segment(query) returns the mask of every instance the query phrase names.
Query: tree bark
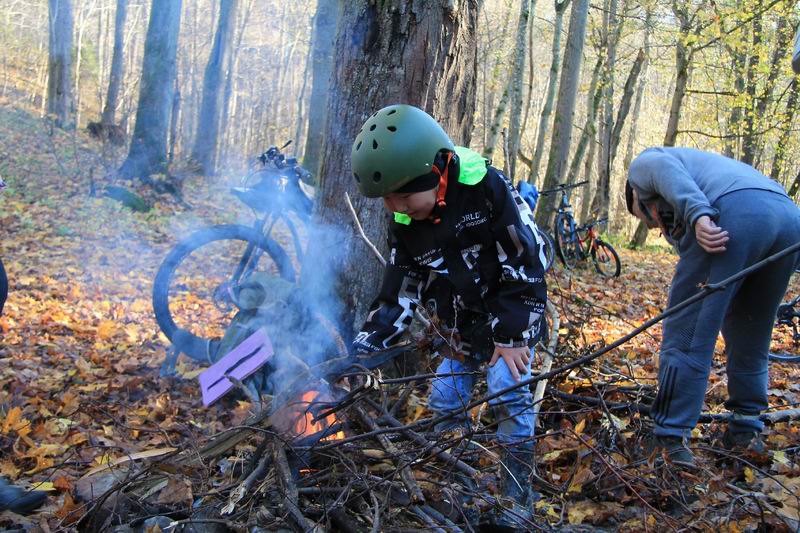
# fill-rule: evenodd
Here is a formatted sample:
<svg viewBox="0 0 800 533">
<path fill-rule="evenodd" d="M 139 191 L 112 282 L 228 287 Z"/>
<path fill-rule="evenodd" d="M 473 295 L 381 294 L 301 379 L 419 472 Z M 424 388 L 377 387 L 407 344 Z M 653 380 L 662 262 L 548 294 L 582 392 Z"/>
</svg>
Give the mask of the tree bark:
<svg viewBox="0 0 800 533">
<path fill-rule="evenodd" d="M 333 48 L 336 35 L 337 22 L 339 15 L 339 2 L 335 0 L 318 0 L 317 9 L 314 19 L 314 29 L 311 56 L 313 82 L 309 101 L 308 124 L 303 162 L 304 168 L 313 174 L 315 180 L 318 176 L 323 148 L 327 105 L 333 59 Z"/>
<path fill-rule="evenodd" d="M 554 187 L 563 180 L 571 145 L 572 125 L 579 82 L 582 55 L 585 38 L 589 4 L 589 0 L 573 0 L 563 67 L 561 72 L 559 96 L 556 105 L 553 131 L 544 183 L 544 188 Z M 555 195 L 549 195 L 540 200 L 541 206 L 538 212 L 537 221 L 542 227 L 550 227 L 556 200 Z"/>
<path fill-rule="evenodd" d="M 145 178 L 153 174 L 167 173 L 167 140 L 176 68 L 176 56 L 182 0 L 153 0 L 145 43 L 140 91 L 136 115 L 136 122 L 129 152 L 119 171 L 120 177 L 127 179 L 138 177 Z"/>
<path fill-rule="evenodd" d="M 517 152 L 520 146 L 523 91 L 523 77 L 526 55 L 527 31 L 531 13 L 535 7 L 535 1 L 532 5 L 529 0 L 521 0 L 516 39 L 514 60 L 510 78 L 511 102 L 509 126 L 507 142 L 509 158 L 506 162 L 508 169 L 508 175 L 514 182 L 516 175 Z"/>
<path fill-rule="evenodd" d="M 127 6 L 128 0 L 117 0 L 116 7 L 114 30 L 114 43 L 109 82 L 106 100 L 101 119 L 101 123 L 105 125 L 112 125 L 114 124 L 120 89 L 123 78 L 124 56 L 123 52 L 125 27 L 125 22 L 127 14 Z"/>
<path fill-rule="evenodd" d="M 587 147 L 591 144 L 592 147 L 590 159 L 593 159 L 596 129 L 595 125 L 597 112 L 602 94 L 602 87 L 598 87 L 603 60 L 603 56 L 599 54 L 592 73 L 586 101 L 587 116 L 574 154 L 567 175 L 570 178 L 578 175 L 578 170 L 584 157 Z M 585 180 L 590 178 L 588 171 Z"/>
<path fill-rule="evenodd" d="M 558 82 L 558 75 L 560 70 L 561 50 L 561 36 L 563 25 L 563 17 L 570 0 L 555 0 L 555 7 L 554 31 L 551 54 L 551 63 L 545 99 L 541 112 L 535 148 L 531 163 L 531 175 L 527 181 L 537 183 L 539 176 L 539 169 L 544 150 L 546 137 L 548 130 Z"/>
<path fill-rule="evenodd" d="M 66 127 L 71 125 L 71 118 L 73 110 L 72 78 L 73 20 L 73 12 L 71 0 L 49 0 L 49 51 L 47 97 L 47 113 L 54 116 L 56 127 Z"/>
<path fill-rule="evenodd" d="M 401 102 L 419 106 L 438 120 L 456 144 L 467 142 L 471 133 L 475 104 L 477 65 L 476 29 L 478 12 L 478 0 L 453 0 L 446 2 L 388 0 L 380 3 L 364 0 L 344 0 L 342 6 L 341 17 L 335 47 L 324 149 L 315 219 L 336 233 L 332 238 L 321 237 L 312 240 L 305 263 L 315 270 L 302 273 L 301 282 L 327 286 L 338 294 L 328 296 L 342 306 L 330 314 L 339 315 L 344 333 L 356 322 L 363 319 L 382 278 L 382 266 L 372 259 L 367 248 L 353 233 L 343 195 L 348 192 L 369 238 L 385 252 L 387 213 L 380 202 L 359 196 L 350 165 L 351 145 L 361 125 L 372 113 L 389 104 Z M 332 277 L 319 270 L 322 264 L 332 264 L 335 271 Z"/>
<path fill-rule="evenodd" d="M 233 29 L 236 18 L 237 0 L 220 0 L 220 11 L 212 48 L 206 67 L 204 75 L 202 100 L 191 159 L 204 175 L 213 175 L 216 171 L 216 159 L 222 104 L 222 96 L 223 78 L 225 74 L 225 60 L 233 35 Z"/>
</svg>

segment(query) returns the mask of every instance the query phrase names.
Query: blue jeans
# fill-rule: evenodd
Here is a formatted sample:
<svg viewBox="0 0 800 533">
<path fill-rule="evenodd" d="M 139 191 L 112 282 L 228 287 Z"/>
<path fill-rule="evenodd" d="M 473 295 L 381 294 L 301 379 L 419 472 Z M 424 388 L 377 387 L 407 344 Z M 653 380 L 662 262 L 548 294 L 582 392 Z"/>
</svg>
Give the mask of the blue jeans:
<svg viewBox="0 0 800 533">
<path fill-rule="evenodd" d="M 528 387 L 520 387 L 490 401 L 494 417 L 497 422 L 497 439 L 501 442 L 509 444 L 529 440 L 534 436 L 535 418 L 533 410 L 533 397 Z M 473 375 L 439 377 L 433 380 L 428 404 L 437 416 L 458 411 L 470 403 L 477 376 Z M 505 361 L 500 359 L 493 367 L 489 367 L 487 378 L 489 395 L 516 383 Z M 481 362 L 468 358 L 463 362 L 445 358 L 437 369 L 437 374 L 449 374 L 461 372 L 474 372 L 479 370 Z M 435 429 L 440 432 L 454 429 L 460 427 L 469 428 L 469 420 L 467 412 L 461 412 L 450 419 L 437 424 Z"/>
<path fill-rule="evenodd" d="M 768 405 L 768 349 L 776 312 L 798 258 L 795 253 L 763 268 L 669 317 L 664 322 L 659 368 L 659 390 L 651 411 L 656 435 L 689 437 L 702 411 L 717 337 L 721 329 L 726 344 L 728 396 L 725 406 L 733 413 L 728 426 L 734 432 L 762 431 L 763 424 L 757 417 Z M 741 190 L 722 196 L 714 205 L 720 212 L 719 225 L 730 234 L 726 252 L 708 255 L 698 244 L 692 230 L 679 243 L 680 257 L 670 290 L 669 305 L 673 306 L 697 293 L 703 284 L 720 281 L 768 256 L 778 252 L 800 240 L 800 212 L 790 199 L 771 192 L 759 190 Z"/>
</svg>

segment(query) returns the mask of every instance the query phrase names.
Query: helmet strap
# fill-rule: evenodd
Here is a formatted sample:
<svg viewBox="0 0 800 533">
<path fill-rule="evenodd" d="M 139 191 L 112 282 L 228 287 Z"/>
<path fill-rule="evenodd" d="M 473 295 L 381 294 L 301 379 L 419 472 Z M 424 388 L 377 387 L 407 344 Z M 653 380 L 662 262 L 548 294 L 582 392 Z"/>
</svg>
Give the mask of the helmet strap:
<svg viewBox="0 0 800 533">
<path fill-rule="evenodd" d="M 448 151 L 447 154 L 443 170 L 440 170 L 438 166 L 433 165 L 433 170 L 439 177 L 439 185 L 436 200 L 436 211 L 440 211 L 446 207 L 445 197 L 446 195 L 448 184 L 448 172 L 453 156 L 453 152 Z M 433 223 L 437 224 L 441 222 L 441 218 L 438 216 L 434 216 Z"/>
</svg>

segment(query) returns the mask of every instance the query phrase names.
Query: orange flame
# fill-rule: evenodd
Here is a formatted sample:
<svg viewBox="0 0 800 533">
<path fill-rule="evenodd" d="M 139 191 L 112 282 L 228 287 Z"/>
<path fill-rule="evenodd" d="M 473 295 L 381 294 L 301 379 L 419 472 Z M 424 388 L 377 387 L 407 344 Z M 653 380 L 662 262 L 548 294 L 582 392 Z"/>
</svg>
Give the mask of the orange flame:
<svg viewBox="0 0 800 533">
<path fill-rule="evenodd" d="M 319 391 L 310 390 L 302 394 L 299 400 L 295 404 L 296 421 L 294 423 L 294 434 L 299 437 L 302 436 L 310 436 L 321 432 L 339 423 L 338 417 L 333 413 L 320 420 L 314 421 L 314 416 L 310 408 L 313 403 L 321 396 Z M 345 438 L 344 432 L 340 430 L 320 440 L 324 441 L 331 441 Z"/>
</svg>

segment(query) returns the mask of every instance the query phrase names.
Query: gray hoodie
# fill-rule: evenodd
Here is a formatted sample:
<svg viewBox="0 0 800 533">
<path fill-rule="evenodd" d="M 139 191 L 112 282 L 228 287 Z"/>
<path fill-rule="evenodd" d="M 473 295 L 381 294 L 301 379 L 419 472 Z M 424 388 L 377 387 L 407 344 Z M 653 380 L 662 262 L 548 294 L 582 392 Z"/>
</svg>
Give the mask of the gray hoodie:
<svg viewBox="0 0 800 533">
<path fill-rule="evenodd" d="M 731 192 L 746 189 L 768 190 L 787 197 L 786 192 L 780 184 L 764 175 L 751 166 L 721 155 L 690 148 L 668 147 L 658 147 L 645 149 L 630 165 L 628 180 L 642 201 L 659 201 L 659 211 L 673 239 L 678 239 L 683 235 L 685 227 L 693 227 L 697 219 L 705 214 L 715 220 L 719 213 L 712 205 L 721 197 Z"/>
</svg>

